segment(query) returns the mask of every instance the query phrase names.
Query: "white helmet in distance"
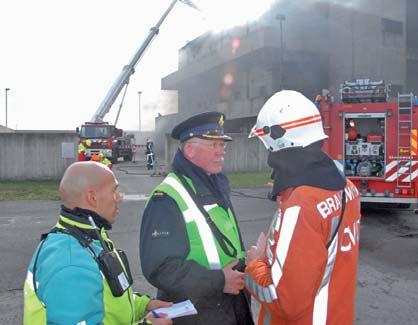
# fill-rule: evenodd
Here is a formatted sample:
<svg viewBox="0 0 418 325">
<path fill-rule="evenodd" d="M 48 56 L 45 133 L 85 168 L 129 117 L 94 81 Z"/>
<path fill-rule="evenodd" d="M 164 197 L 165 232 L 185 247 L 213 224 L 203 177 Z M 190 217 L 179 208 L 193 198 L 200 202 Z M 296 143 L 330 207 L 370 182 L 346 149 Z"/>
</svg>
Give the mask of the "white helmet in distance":
<svg viewBox="0 0 418 325">
<path fill-rule="evenodd" d="M 305 147 L 313 143 L 328 137 L 324 132 L 320 114 L 313 102 L 297 91 L 285 90 L 276 93 L 268 99 L 261 109 L 257 117 L 257 121 L 251 131 L 249 138 L 257 136 L 269 151 L 273 152 L 288 148 L 299 147 Z"/>
</svg>

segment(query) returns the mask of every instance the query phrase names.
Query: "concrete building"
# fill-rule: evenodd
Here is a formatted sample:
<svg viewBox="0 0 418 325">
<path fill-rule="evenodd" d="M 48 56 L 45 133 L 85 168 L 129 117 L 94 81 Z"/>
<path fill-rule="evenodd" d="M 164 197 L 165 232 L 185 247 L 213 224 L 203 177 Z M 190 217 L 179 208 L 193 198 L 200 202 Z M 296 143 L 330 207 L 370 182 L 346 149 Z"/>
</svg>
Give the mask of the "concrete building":
<svg viewBox="0 0 418 325">
<path fill-rule="evenodd" d="M 418 16 L 418 1 L 414 0 L 407 0 L 407 11 L 406 15 L 407 21 L 406 35 L 407 53 L 407 81 L 406 83 L 407 87 L 406 91 L 412 91 L 413 93 L 418 95 Z"/>
<path fill-rule="evenodd" d="M 418 23 L 412 24 L 412 29 L 406 29 L 406 21 L 417 15 L 418 10 L 408 15 L 417 6 L 413 0 L 401 0 L 397 1 L 377 0 L 347 1 L 283 0 L 277 2 L 257 21 L 219 33 L 205 33 L 179 50 L 178 70 L 162 79 L 162 89 L 178 90 L 179 113 L 157 119 L 155 131 L 164 133 L 180 120 L 196 113 L 211 110 L 223 111 L 229 120 L 225 125 L 232 132 L 247 132 L 259 110 L 269 96 L 282 89 L 297 89 L 312 99 L 323 89 L 329 89 L 337 101 L 339 97 L 339 87 L 342 81 L 363 78 L 382 79 L 392 84 L 393 93 L 405 91 L 418 91 L 418 62 L 413 53 L 418 52 Z M 407 30 L 409 43 L 407 48 Z"/>
</svg>

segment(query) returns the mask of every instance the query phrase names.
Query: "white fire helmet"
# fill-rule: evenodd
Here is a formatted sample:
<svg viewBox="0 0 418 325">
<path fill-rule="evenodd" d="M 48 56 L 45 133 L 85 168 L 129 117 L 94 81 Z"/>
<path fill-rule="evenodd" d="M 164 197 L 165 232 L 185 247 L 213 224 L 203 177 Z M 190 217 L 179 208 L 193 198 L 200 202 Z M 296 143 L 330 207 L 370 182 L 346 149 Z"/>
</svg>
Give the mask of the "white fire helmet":
<svg viewBox="0 0 418 325">
<path fill-rule="evenodd" d="M 263 143 L 268 150 L 273 152 L 288 148 L 299 147 L 304 147 L 328 137 L 324 132 L 320 114 L 313 102 L 297 91 L 285 90 L 276 93 L 268 99 L 261 109 L 257 117 L 257 121 L 251 131 L 249 138 L 257 136 Z"/>
</svg>

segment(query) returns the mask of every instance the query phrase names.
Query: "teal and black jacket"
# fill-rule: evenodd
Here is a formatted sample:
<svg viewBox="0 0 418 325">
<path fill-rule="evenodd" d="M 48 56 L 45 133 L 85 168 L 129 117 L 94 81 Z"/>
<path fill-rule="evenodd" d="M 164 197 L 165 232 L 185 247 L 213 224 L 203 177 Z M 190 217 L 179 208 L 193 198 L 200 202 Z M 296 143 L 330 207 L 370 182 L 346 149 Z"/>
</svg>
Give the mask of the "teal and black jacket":
<svg viewBox="0 0 418 325">
<path fill-rule="evenodd" d="M 24 287 L 24 324 L 78 324 L 82 325 L 99 324 L 135 324 L 143 318 L 150 298 L 134 294 L 131 287 L 119 297 L 113 297 L 109 286 L 92 254 L 87 248 L 83 247 L 77 239 L 71 235 L 60 231 L 65 228 L 62 224 L 74 226 L 93 239 L 91 246 L 97 256 L 103 249 L 97 237 L 98 235 L 87 219 L 87 215 L 91 215 L 100 229 L 100 235 L 110 250 L 116 251 L 106 232 L 111 226 L 102 218 L 93 212 L 81 209 L 69 210 L 63 207 L 56 227 L 57 231 L 49 233 L 44 241 L 39 244 L 30 263 Z M 121 264 L 125 270 L 129 267 L 126 262 Z M 33 268 L 36 260 L 35 273 Z"/>
</svg>

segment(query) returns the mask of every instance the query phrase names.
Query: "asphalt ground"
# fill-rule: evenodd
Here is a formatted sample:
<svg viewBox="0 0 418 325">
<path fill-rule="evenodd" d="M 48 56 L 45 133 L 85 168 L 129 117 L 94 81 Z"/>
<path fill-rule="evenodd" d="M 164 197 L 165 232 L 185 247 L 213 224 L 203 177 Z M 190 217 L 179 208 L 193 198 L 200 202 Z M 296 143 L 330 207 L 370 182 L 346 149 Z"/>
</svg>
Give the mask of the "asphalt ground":
<svg viewBox="0 0 418 325">
<path fill-rule="evenodd" d="M 356 324 L 418 324 L 418 216 L 407 210 L 368 210 L 363 212 L 360 244 L 361 248 L 356 303 Z M 42 233 L 46 232 L 55 224 L 59 210 L 60 201 L 1 201 L 0 206 L 0 324 L 22 324 L 23 302 L 22 289 L 27 266 Z M 119 217 L 110 234 L 115 244 L 127 252 L 135 282 L 134 290 L 155 296 L 155 289 L 147 283 L 141 272 L 138 253 L 139 228 L 147 194 L 162 180 L 162 176 L 150 176 L 142 161 L 137 163 L 120 163 L 114 166 L 114 170 L 120 183 L 121 192 L 125 193 L 125 200 L 121 203 Z M 232 197 L 245 244 L 250 245 L 255 242 L 261 231 L 266 231 L 275 210 L 275 203 L 266 199 L 268 188 L 253 188 L 234 191 Z M 254 303 L 253 310 L 258 315 L 258 306 Z"/>
</svg>

